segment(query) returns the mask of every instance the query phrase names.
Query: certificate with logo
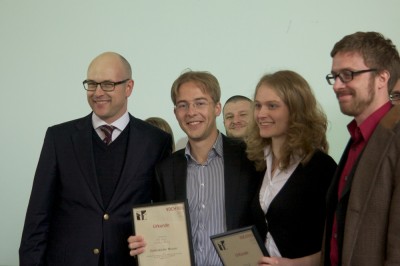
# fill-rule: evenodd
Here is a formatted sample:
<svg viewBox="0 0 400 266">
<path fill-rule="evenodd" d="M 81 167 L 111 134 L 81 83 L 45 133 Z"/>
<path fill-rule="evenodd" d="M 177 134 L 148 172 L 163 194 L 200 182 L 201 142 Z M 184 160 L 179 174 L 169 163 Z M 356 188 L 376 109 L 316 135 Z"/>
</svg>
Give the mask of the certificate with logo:
<svg viewBox="0 0 400 266">
<path fill-rule="evenodd" d="M 253 226 L 249 226 L 235 230 L 229 231 L 225 233 L 214 235 L 210 237 L 213 244 L 221 260 L 225 266 L 256 266 L 259 264 L 257 262 L 264 256 L 269 256 L 264 244 L 261 239 L 256 228 Z"/>
<path fill-rule="evenodd" d="M 146 243 L 145 251 L 137 256 L 138 264 L 141 266 L 166 265 L 164 266 L 189 265 L 194 265 L 194 260 L 191 236 L 190 218 L 188 212 L 187 201 L 172 201 L 160 203 L 134 206 L 132 210 L 133 218 L 133 228 L 134 234 L 143 236 Z"/>
</svg>

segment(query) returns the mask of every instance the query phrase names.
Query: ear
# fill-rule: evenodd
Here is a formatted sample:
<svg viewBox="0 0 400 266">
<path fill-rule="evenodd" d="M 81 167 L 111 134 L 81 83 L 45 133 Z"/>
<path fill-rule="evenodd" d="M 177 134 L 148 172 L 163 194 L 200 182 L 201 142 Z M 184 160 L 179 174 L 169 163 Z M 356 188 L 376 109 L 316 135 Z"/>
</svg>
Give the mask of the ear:
<svg viewBox="0 0 400 266">
<path fill-rule="evenodd" d="M 222 110 L 221 105 L 221 103 L 219 102 L 215 104 L 215 115 L 218 116 L 221 114 L 221 108 Z"/>
<path fill-rule="evenodd" d="M 133 90 L 134 84 L 134 80 L 130 79 L 132 80 L 127 81 L 125 91 L 126 93 L 126 97 L 129 97 L 131 94 Z"/>
<path fill-rule="evenodd" d="M 388 83 L 390 78 L 390 74 L 389 71 L 385 70 L 383 70 L 378 73 L 376 77 L 376 81 L 377 83 L 378 89 L 382 89 L 386 90 L 387 93 L 388 89 Z"/>
</svg>

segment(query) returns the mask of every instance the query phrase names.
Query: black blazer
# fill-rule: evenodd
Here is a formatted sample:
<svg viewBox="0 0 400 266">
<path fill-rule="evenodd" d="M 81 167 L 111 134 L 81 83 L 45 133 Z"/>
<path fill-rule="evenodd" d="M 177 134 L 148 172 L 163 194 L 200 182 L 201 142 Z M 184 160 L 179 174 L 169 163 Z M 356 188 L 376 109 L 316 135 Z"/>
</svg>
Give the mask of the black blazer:
<svg viewBox="0 0 400 266">
<path fill-rule="evenodd" d="M 132 233 L 132 226 L 131 209 L 133 205 L 151 202 L 151 183 L 154 178 L 154 165 L 171 153 L 171 136 L 164 132 L 130 115 L 130 122 L 125 130 L 129 130 L 128 144 L 125 162 L 117 185 L 108 207 L 104 208 L 95 169 L 92 138 L 94 133 L 90 115 L 85 117 L 48 128 L 36 171 L 27 213 L 19 252 L 20 256 L 20 265 L 98 265 L 99 256 L 97 250 L 104 246 L 104 255 L 105 265 L 135 265 L 134 260 L 129 255 L 127 239 Z"/>
<path fill-rule="evenodd" d="M 245 144 L 241 141 L 228 138 L 223 135 L 223 141 L 224 170 L 225 198 L 225 203 L 227 230 L 230 230 L 252 224 L 249 211 L 251 200 L 256 192 L 259 181 L 260 173 L 256 173 L 253 163 L 247 159 L 245 152 Z M 185 156 L 185 149 L 181 149 L 173 154 L 156 167 L 156 174 L 157 182 L 154 183 L 158 186 L 154 189 L 156 192 L 155 199 L 158 201 L 183 200 L 187 198 L 186 193 L 187 159 Z"/>
<path fill-rule="evenodd" d="M 281 190 L 272 201 L 266 215 L 261 208 L 259 200 L 259 190 L 252 203 L 252 212 L 254 221 L 258 230 L 264 241 L 269 230 L 282 256 L 288 258 L 298 258 L 313 254 L 321 250 L 326 210 L 326 193 L 335 172 L 337 166 L 334 160 L 328 155 L 320 151 L 316 151 L 312 158 L 305 166 L 300 163 Z"/>
</svg>

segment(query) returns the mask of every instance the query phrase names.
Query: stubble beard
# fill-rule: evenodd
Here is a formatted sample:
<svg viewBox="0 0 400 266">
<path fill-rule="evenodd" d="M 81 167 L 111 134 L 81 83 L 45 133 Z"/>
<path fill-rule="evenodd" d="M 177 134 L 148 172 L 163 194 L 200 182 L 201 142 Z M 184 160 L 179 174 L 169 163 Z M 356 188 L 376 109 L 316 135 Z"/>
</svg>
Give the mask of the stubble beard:
<svg viewBox="0 0 400 266">
<path fill-rule="evenodd" d="M 373 101 L 375 97 L 374 82 L 375 81 L 371 78 L 368 84 L 367 91 L 368 89 L 368 95 L 367 99 L 357 99 L 355 96 L 353 104 L 350 106 L 344 105 L 340 105 L 341 112 L 346 115 L 355 117 L 361 114 Z M 356 97 L 356 94 L 352 94 L 355 95 Z"/>
</svg>

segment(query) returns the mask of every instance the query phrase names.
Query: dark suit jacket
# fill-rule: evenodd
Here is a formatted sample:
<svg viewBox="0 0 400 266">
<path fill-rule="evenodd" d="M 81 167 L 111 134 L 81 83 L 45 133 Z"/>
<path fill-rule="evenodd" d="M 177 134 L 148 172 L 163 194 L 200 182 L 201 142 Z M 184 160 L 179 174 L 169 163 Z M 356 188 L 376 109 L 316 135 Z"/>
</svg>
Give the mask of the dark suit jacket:
<svg viewBox="0 0 400 266">
<path fill-rule="evenodd" d="M 105 265 L 135 265 L 134 261 L 129 255 L 129 250 L 127 246 L 127 239 L 132 233 L 132 224 L 131 209 L 133 205 L 151 202 L 151 190 L 155 164 L 170 154 L 171 150 L 171 136 L 140 120 L 130 116 L 130 122 L 125 130 L 129 130 L 128 144 L 125 162 L 117 185 L 108 207 L 104 208 L 95 169 L 92 138 L 93 134 L 91 114 L 85 117 L 48 128 L 36 171 L 23 232 L 20 249 L 20 265 L 64 265 L 68 266 L 77 265 L 98 265 L 99 255 L 96 250 L 104 246 L 104 255 Z"/>
<path fill-rule="evenodd" d="M 254 198 L 252 205 L 252 211 L 254 222 L 264 241 L 269 230 L 282 256 L 288 258 L 297 258 L 307 256 L 320 251 L 321 247 L 325 220 L 325 214 L 326 207 L 325 200 L 327 191 L 331 182 L 337 166 L 334 160 L 328 155 L 320 151 L 317 151 L 306 165 L 299 164 L 286 183 L 272 201 L 269 207 L 266 216 L 260 206 L 259 194 L 258 192 Z M 267 217 L 268 226 L 266 222 Z"/>
<path fill-rule="evenodd" d="M 338 226 L 338 240 L 341 265 L 346 266 L 371 265 L 400 265 L 400 122 L 400 106 L 395 106 L 381 120 L 369 140 L 357 163 L 352 169 L 339 203 L 337 195 L 338 182 L 345 163 L 349 147 L 349 144 L 339 164 L 338 170 L 328 192 L 327 205 L 327 220 L 325 231 L 324 247 L 322 251 L 321 265 L 330 265 L 330 241 L 333 218 L 336 211 Z"/>
<path fill-rule="evenodd" d="M 256 172 L 252 163 L 247 158 L 245 152 L 245 144 L 241 141 L 235 140 L 228 138 L 223 135 L 224 176 L 225 192 L 225 203 L 227 230 L 231 230 L 251 224 L 251 219 L 249 211 L 251 200 L 256 191 L 260 174 Z M 174 153 L 160 164 L 156 167 L 157 186 L 154 190 L 159 192 L 155 195 L 155 199 L 159 201 L 183 200 L 187 199 L 186 192 L 187 161 L 184 148 Z"/>
</svg>

